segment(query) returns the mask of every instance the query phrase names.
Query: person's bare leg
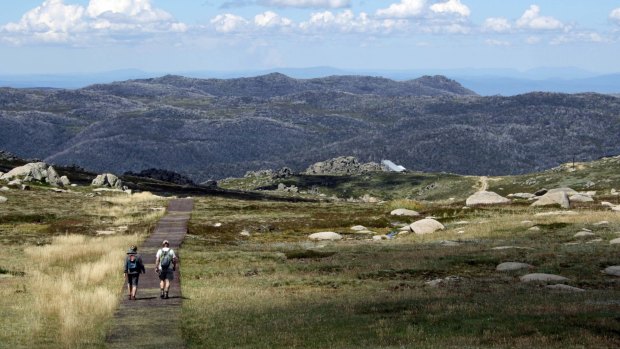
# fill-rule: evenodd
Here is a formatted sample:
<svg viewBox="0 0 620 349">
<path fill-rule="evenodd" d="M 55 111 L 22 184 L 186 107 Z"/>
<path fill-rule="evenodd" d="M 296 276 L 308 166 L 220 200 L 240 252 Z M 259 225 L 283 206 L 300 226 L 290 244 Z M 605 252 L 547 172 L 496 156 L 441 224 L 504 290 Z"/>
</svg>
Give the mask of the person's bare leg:
<svg viewBox="0 0 620 349">
<path fill-rule="evenodd" d="M 128 285 L 128 294 L 130 299 L 131 299 L 132 293 L 132 287 L 131 283 L 128 282 L 127 287 Z"/>
<path fill-rule="evenodd" d="M 165 281 L 165 298 L 168 298 L 168 294 L 170 286 L 170 281 L 171 280 L 167 279 Z"/>
<path fill-rule="evenodd" d="M 160 297 L 163 298 L 164 294 L 165 283 L 162 279 L 160 282 Z"/>
<path fill-rule="evenodd" d="M 132 294 L 131 295 L 134 300 L 136 299 L 137 287 L 138 286 L 134 286 L 132 290 Z"/>
</svg>

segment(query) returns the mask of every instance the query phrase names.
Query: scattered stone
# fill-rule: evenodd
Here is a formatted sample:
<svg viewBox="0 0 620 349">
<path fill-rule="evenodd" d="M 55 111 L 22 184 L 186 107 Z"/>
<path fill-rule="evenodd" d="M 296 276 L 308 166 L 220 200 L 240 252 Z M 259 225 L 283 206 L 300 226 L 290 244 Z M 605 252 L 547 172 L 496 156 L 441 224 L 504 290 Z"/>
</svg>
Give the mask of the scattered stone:
<svg viewBox="0 0 620 349">
<path fill-rule="evenodd" d="M 375 235 L 371 238 L 375 241 L 386 240 L 388 239 L 388 236 L 386 235 Z"/>
<path fill-rule="evenodd" d="M 515 193 L 507 195 L 508 198 L 526 199 L 530 199 L 535 197 L 536 196 L 535 194 L 527 193 Z"/>
<path fill-rule="evenodd" d="M 588 196 L 581 194 L 570 195 L 569 200 L 571 202 L 579 202 L 583 203 L 588 202 L 593 202 L 594 200 L 589 196 Z"/>
<path fill-rule="evenodd" d="M 597 239 L 590 240 L 586 242 L 587 244 L 598 243 L 603 241 L 603 239 L 599 238 Z"/>
<path fill-rule="evenodd" d="M 608 275 L 616 276 L 620 276 L 620 265 L 616 265 L 618 266 L 610 266 L 604 269 L 603 272 L 604 273 Z"/>
<path fill-rule="evenodd" d="M 575 234 L 574 237 L 585 237 L 594 236 L 595 234 L 590 231 L 587 231 L 583 230 L 585 231 L 581 231 Z"/>
<path fill-rule="evenodd" d="M 545 206 L 558 205 L 563 208 L 570 208 L 570 203 L 566 192 L 560 191 L 556 192 L 549 192 L 541 197 L 535 202 L 530 205 L 532 206 Z"/>
<path fill-rule="evenodd" d="M 577 215 L 578 213 L 574 211 L 552 211 L 550 212 L 543 212 L 535 214 L 535 216 L 540 217 L 549 216 L 553 216 L 572 215 Z"/>
<path fill-rule="evenodd" d="M 496 271 L 514 271 L 524 269 L 535 268 L 531 265 L 526 263 L 514 262 L 505 262 L 496 266 Z"/>
<path fill-rule="evenodd" d="M 437 287 L 448 284 L 460 282 L 463 278 L 456 276 L 447 276 L 449 277 L 436 279 L 429 281 L 425 282 L 426 285 L 432 287 Z"/>
<path fill-rule="evenodd" d="M 566 292 L 585 292 L 585 290 L 580 288 L 575 287 L 563 284 L 557 284 L 553 285 L 548 285 L 544 287 L 551 290 Z"/>
<path fill-rule="evenodd" d="M 527 230 L 530 231 L 540 231 L 541 229 L 541 228 L 537 226 L 532 226 L 534 227 L 531 227 Z"/>
<path fill-rule="evenodd" d="M 0 196 L 0 203 L 4 203 L 8 201 L 8 199 L 6 197 L 2 196 Z"/>
<path fill-rule="evenodd" d="M 96 188 L 92 189 L 92 191 L 97 193 L 100 192 L 124 192 L 120 189 L 104 188 Z"/>
<path fill-rule="evenodd" d="M 366 235 L 374 234 L 374 232 L 369 230 L 362 230 L 358 231 L 355 231 L 355 234 L 359 234 Z"/>
<path fill-rule="evenodd" d="M 490 205 L 502 205 L 511 203 L 510 199 L 505 198 L 494 192 L 488 191 L 479 191 L 467 198 L 466 203 L 467 206 Z"/>
<path fill-rule="evenodd" d="M 420 235 L 432 233 L 438 230 L 444 230 L 445 228 L 441 223 L 433 219 L 426 218 L 415 222 L 410 225 L 411 230 L 415 233 Z"/>
<path fill-rule="evenodd" d="M 22 188 L 20 189 L 24 191 L 28 191 L 32 188 L 28 185 L 22 184 L 20 188 Z"/>
<path fill-rule="evenodd" d="M 118 226 L 120 227 L 116 227 L 116 230 L 120 232 L 125 231 L 127 231 L 129 229 L 128 226 Z"/>
<path fill-rule="evenodd" d="M 414 217 L 419 216 L 421 215 L 417 212 L 412 210 L 401 208 L 391 211 L 390 215 L 400 216 L 407 216 Z"/>
<path fill-rule="evenodd" d="M 592 224 L 596 226 L 609 225 L 609 221 L 601 221 L 599 222 Z"/>
<path fill-rule="evenodd" d="M 533 221 L 528 220 L 524 220 L 524 221 L 519 222 L 524 225 L 528 225 L 533 224 Z"/>
<path fill-rule="evenodd" d="M 491 248 L 493 250 L 498 250 L 515 249 L 522 249 L 533 250 L 533 248 L 526 247 L 512 246 L 499 246 Z"/>
<path fill-rule="evenodd" d="M 523 282 L 560 282 L 567 281 L 568 279 L 564 277 L 558 275 L 541 273 L 531 273 L 533 274 L 528 274 L 521 277 L 520 280 Z"/>
<path fill-rule="evenodd" d="M 61 176 L 59 179 L 59 181 L 60 185 L 64 187 L 71 186 L 75 186 L 70 183 L 70 181 L 67 176 Z"/>
<path fill-rule="evenodd" d="M 613 204 L 609 202 L 605 201 L 601 202 L 601 204 L 602 206 L 612 208 L 616 206 L 616 205 Z"/>
<path fill-rule="evenodd" d="M 250 237 L 250 232 L 248 230 L 244 229 L 245 230 L 241 231 L 239 235 L 246 237 Z"/>
<path fill-rule="evenodd" d="M 357 225 L 352 227 L 349 229 L 356 231 L 360 231 L 367 230 L 367 228 L 361 225 Z"/>
<path fill-rule="evenodd" d="M 2 186 L 0 189 L 0 191 L 8 191 L 11 189 L 6 186 Z"/>
<path fill-rule="evenodd" d="M 96 235 L 112 235 L 117 233 L 117 231 L 113 230 L 99 230 L 95 232 L 98 234 Z"/>
<path fill-rule="evenodd" d="M 615 238 L 617 239 L 612 239 L 610 242 L 610 244 L 614 245 L 615 244 L 620 244 L 620 238 Z"/>
<path fill-rule="evenodd" d="M 342 239 L 342 236 L 340 234 L 333 232 L 321 232 L 317 233 L 314 233 L 310 235 L 309 234 L 309 239 L 312 240 L 331 240 L 333 241 Z"/>
<path fill-rule="evenodd" d="M 455 233 L 459 234 L 465 234 L 465 231 L 464 230 L 460 230 Z"/>
<path fill-rule="evenodd" d="M 222 223 L 218 222 L 212 225 L 215 227 L 221 227 L 222 225 Z"/>
<path fill-rule="evenodd" d="M 7 185 L 10 186 L 20 186 L 22 185 L 22 181 L 18 179 L 14 179 L 14 180 L 8 182 Z"/>
</svg>

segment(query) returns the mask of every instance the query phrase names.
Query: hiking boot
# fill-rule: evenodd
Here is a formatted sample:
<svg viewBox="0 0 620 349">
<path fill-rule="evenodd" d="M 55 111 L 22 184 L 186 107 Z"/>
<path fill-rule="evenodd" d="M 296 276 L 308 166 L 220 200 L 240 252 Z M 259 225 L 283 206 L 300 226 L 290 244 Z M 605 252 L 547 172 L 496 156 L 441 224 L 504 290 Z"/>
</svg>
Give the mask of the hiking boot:
<svg viewBox="0 0 620 349">
<path fill-rule="evenodd" d="M 169 297 L 168 292 L 165 292 L 165 297 L 163 298 L 168 299 Z"/>
<path fill-rule="evenodd" d="M 164 293 L 165 292 L 161 291 L 160 298 L 163 299 L 164 299 Z"/>
<path fill-rule="evenodd" d="M 130 296 L 129 294 L 128 299 L 131 300 L 132 298 L 131 294 Z"/>
</svg>

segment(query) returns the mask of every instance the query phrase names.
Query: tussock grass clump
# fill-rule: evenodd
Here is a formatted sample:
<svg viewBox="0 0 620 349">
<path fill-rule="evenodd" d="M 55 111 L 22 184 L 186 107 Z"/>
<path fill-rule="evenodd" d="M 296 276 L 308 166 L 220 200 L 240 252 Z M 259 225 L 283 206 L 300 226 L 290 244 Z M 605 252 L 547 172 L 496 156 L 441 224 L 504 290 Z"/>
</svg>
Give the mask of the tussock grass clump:
<svg viewBox="0 0 620 349">
<path fill-rule="evenodd" d="M 160 206 L 164 205 L 167 199 L 163 197 L 155 195 L 149 192 L 143 192 L 129 195 L 123 194 L 103 197 L 91 210 L 95 215 L 111 219 L 113 224 L 118 225 L 129 225 L 144 222 L 151 222 L 157 220 L 164 214 L 164 210 L 151 210 L 152 206 Z"/>
<path fill-rule="evenodd" d="M 121 283 L 120 272 L 126 247 L 138 241 L 139 237 L 135 235 L 125 235 L 101 238 L 91 238 L 83 236 L 68 236 L 56 237 L 50 245 L 26 248 L 25 252 L 33 263 L 33 272 L 28 285 L 34 299 L 32 311 L 35 315 L 31 331 L 39 334 L 37 338 L 46 337 L 67 347 L 77 347 L 100 341 L 101 329 L 105 324 L 105 320 L 111 317 L 118 304 L 118 287 Z"/>
<path fill-rule="evenodd" d="M 416 211 L 424 210 L 427 207 L 421 202 L 416 200 L 408 199 L 395 199 L 397 200 L 393 200 L 388 203 L 387 207 L 391 210 L 402 208 L 408 209 Z"/>
</svg>

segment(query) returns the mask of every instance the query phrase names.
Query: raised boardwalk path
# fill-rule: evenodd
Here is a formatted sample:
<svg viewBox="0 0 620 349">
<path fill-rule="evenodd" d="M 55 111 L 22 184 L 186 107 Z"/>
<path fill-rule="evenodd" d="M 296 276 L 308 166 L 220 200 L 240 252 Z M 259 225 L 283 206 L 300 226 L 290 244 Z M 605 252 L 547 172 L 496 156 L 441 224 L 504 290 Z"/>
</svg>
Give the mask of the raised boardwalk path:
<svg viewBox="0 0 620 349">
<path fill-rule="evenodd" d="M 170 246 L 180 259 L 179 247 L 187 232 L 187 226 L 193 206 L 193 201 L 189 199 L 175 199 L 169 203 L 166 214 L 158 223 L 154 231 L 138 250 L 146 267 L 146 274 L 142 274 L 140 278 L 136 300 L 128 300 L 125 286 L 121 304 L 115 315 L 114 323 L 107 337 L 107 348 L 183 348 L 184 344 L 180 328 L 182 298 L 180 284 L 181 275 L 179 264 L 170 288 L 169 299 L 160 299 L 159 279 L 155 271 L 155 254 L 162 244 L 162 240 L 169 240 Z"/>
</svg>

